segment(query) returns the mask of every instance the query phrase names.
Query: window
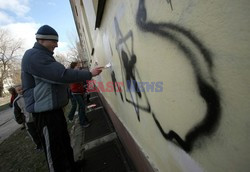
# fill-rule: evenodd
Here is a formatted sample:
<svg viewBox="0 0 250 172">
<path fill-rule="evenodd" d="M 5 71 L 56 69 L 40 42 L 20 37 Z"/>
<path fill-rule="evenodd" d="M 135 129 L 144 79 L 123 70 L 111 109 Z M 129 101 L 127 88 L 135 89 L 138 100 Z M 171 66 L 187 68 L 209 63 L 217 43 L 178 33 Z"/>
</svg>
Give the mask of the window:
<svg viewBox="0 0 250 172">
<path fill-rule="evenodd" d="M 106 1 L 107 0 L 100 0 L 98 1 L 97 12 L 95 25 L 95 29 L 100 27 L 103 14 Z"/>
</svg>

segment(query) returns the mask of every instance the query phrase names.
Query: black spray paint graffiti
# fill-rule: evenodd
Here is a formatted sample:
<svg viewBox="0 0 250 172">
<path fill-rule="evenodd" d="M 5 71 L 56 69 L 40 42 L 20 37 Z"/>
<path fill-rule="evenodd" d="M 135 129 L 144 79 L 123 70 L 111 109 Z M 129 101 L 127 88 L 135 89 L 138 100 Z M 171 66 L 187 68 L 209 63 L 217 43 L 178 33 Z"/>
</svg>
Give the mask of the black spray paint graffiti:
<svg viewBox="0 0 250 172">
<path fill-rule="evenodd" d="M 115 89 L 117 88 L 119 93 L 120 93 L 121 100 L 124 102 L 124 99 L 122 93 L 121 88 L 119 84 L 116 84 L 117 82 L 116 78 L 115 73 L 113 70 L 111 73 L 112 84 L 113 83 L 114 92 L 116 95 L 117 90 Z"/>
<path fill-rule="evenodd" d="M 168 4 L 170 4 L 171 9 L 173 12 L 172 0 L 166 0 Z"/>
<path fill-rule="evenodd" d="M 213 64 L 211 53 L 209 51 L 193 33 L 182 27 L 171 23 L 155 23 L 151 21 L 147 21 L 147 13 L 144 0 L 139 0 L 139 4 L 136 19 L 136 24 L 143 32 L 147 32 L 164 38 L 173 43 L 185 56 L 190 62 L 194 71 L 196 80 L 199 90 L 200 95 L 205 101 L 207 107 L 207 111 L 204 119 L 198 124 L 191 129 L 186 135 L 184 140 L 174 131 L 169 131 L 169 133 L 165 133 L 160 123 L 157 119 L 155 114 L 152 113 L 154 119 L 160 131 L 165 138 L 172 141 L 175 139 L 182 148 L 187 151 L 191 151 L 194 143 L 199 137 L 203 136 L 207 136 L 213 133 L 218 125 L 220 120 L 221 112 L 220 98 L 218 93 L 214 87 L 207 81 L 202 77 L 201 72 L 199 65 L 196 60 L 197 58 L 194 54 L 191 49 L 180 40 L 176 34 L 183 36 L 190 40 L 195 46 L 201 55 L 204 59 L 209 70 L 209 74 L 211 78 L 213 83 L 216 84 L 214 79 L 212 70 Z"/>
<path fill-rule="evenodd" d="M 137 76 L 139 81 L 141 81 L 139 73 L 135 66 L 137 58 L 134 52 L 133 47 L 133 35 L 132 31 L 129 31 L 124 37 L 119 27 L 119 25 L 117 19 L 115 18 L 114 20 L 116 32 L 116 48 L 119 55 L 120 63 L 122 67 L 123 65 L 122 72 L 122 78 L 124 85 L 126 82 L 127 89 L 126 91 L 124 88 L 123 94 L 124 92 L 126 102 L 127 102 L 133 105 L 137 115 L 138 121 L 140 121 L 140 115 L 139 110 L 142 110 L 147 112 L 151 112 L 151 108 L 147 97 L 145 93 L 145 92 L 136 91 L 136 92 L 132 91 L 132 85 L 134 88 L 133 90 L 139 90 L 136 88 L 138 88 L 136 76 Z M 146 103 L 146 105 L 142 105 L 138 104 L 138 99 L 143 97 L 141 96 L 145 97 Z M 131 47 L 130 49 L 128 45 L 126 42 L 131 39 Z M 128 98 L 127 94 L 127 90 L 130 95 L 130 98 Z"/>
<path fill-rule="evenodd" d="M 214 79 L 212 70 L 213 68 L 213 63 L 211 54 L 209 51 L 201 42 L 192 32 L 180 26 L 170 23 L 155 23 L 151 21 L 147 21 L 147 14 L 144 0 L 139 0 L 139 4 L 136 19 L 136 23 L 139 28 L 144 32 L 150 33 L 164 38 L 169 41 L 177 47 L 184 55 L 190 62 L 194 72 L 200 95 L 205 101 L 207 107 L 207 111 L 203 120 L 186 133 L 185 139 L 182 139 L 175 131 L 171 130 L 167 133 L 165 132 L 157 118 L 155 113 L 151 111 L 151 107 L 145 92 L 137 93 L 135 99 L 130 91 L 130 95 L 131 99 L 129 100 L 127 96 L 125 90 L 124 93 L 126 101 L 134 106 L 137 114 L 138 120 L 140 120 L 139 109 L 147 112 L 152 114 L 152 116 L 156 124 L 164 138 L 175 143 L 175 141 L 187 152 L 191 151 L 196 140 L 202 136 L 208 136 L 213 133 L 218 125 L 220 119 L 221 109 L 220 103 L 220 99 L 219 95 L 213 85 L 212 85 L 202 77 L 201 70 L 195 54 L 193 52 L 186 44 L 181 41 L 178 36 L 185 37 L 191 41 L 200 53 L 202 57 L 206 63 L 208 70 L 209 75 L 213 84 L 216 84 Z M 133 36 L 132 31 L 129 31 L 124 37 L 119 27 L 117 19 L 115 17 L 114 21 L 116 30 L 116 48 L 119 54 L 120 62 L 122 67 L 122 72 L 125 76 L 126 80 L 136 80 L 135 73 L 140 82 L 141 80 L 140 76 L 135 66 L 136 62 L 136 56 L 133 49 Z M 138 97 L 140 98 L 143 96 L 146 100 L 146 106 L 139 105 L 138 101 Z M 125 43 L 129 40 L 131 40 L 131 47 L 129 50 L 127 43 Z M 123 84 L 125 80 L 123 76 Z"/>
</svg>

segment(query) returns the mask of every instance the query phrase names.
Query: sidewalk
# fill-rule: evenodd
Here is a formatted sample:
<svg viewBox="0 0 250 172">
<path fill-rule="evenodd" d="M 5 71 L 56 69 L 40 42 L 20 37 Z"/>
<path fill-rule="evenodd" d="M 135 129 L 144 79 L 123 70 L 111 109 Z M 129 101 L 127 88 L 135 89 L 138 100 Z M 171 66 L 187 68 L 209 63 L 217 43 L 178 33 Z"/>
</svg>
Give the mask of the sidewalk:
<svg viewBox="0 0 250 172">
<path fill-rule="evenodd" d="M 95 171 L 104 172 L 102 171 L 111 172 L 131 172 L 135 170 L 131 162 L 119 140 L 112 124 L 102 105 L 97 93 L 91 93 L 91 97 L 90 99 L 93 104 L 96 104 L 96 107 L 87 110 L 87 117 L 92 120 L 90 128 L 83 129 L 79 126 L 77 117 L 75 118 L 74 125 L 71 130 L 72 138 L 72 146 L 74 150 L 75 160 L 80 160 L 84 159 L 83 171 L 92 172 L 97 172 Z"/>
<path fill-rule="evenodd" d="M 13 109 L 8 107 L 8 108 L 4 110 L 0 110 L 0 144 L 11 135 L 19 128 L 21 128 L 21 125 L 17 124 L 18 123 L 14 120 Z"/>
<path fill-rule="evenodd" d="M 10 96 L 6 96 L 4 97 L 0 97 L 0 112 L 9 108 Z"/>
</svg>

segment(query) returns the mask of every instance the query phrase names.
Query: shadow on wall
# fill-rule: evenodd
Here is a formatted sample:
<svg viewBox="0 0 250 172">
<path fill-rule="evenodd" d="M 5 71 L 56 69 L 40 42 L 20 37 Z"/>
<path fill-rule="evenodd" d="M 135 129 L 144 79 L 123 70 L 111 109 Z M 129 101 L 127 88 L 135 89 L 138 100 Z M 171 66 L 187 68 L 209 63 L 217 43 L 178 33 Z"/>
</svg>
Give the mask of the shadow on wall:
<svg viewBox="0 0 250 172">
<path fill-rule="evenodd" d="M 176 143 L 187 152 L 190 152 L 193 148 L 194 143 L 202 136 L 209 136 L 215 131 L 220 121 L 221 111 L 220 96 L 214 85 L 217 85 L 213 75 L 213 62 L 211 53 L 192 32 L 178 25 L 171 23 L 165 23 L 163 22 L 157 23 L 147 20 L 147 10 L 145 4 L 145 0 L 139 0 L 138 10 L 136 16 L 136 24 L 139 29 L 146 34 L 151 34 L 165 39 L 175 45 L 184 55 L 190 62 L 195 74 L 195 79 L 198 86 L 200 96 L 204 99 L 207 109 L 204 119 L 194 126 L 189 131 L 188 130 L 184 140 L 175 131 L 171 130 L 167 132 L 163 129 L 160 122 L 157 118 L 157 114 L 154 113 L 151 107 L 145 91 L 137 91 L 138 92 L 131 91 L 131 82 L 135 83 L 134 88 L 138 89 L 137 81 L 141 82 L 142 81 L 140 77 L 139 72 L 136 67 L 137 58 L 134 52 L 133 45 L 133 33 L 131 30 L 124 36 L 121 31 L 116 17 L 115 16 L 114 21 L 116 32 L 116 49 L 119 55 L 120 62 L 122 67 L 121 70 L 123 83 L 126 83 L 127 91 L 123 91 L 126 102 L 134 106 L 138 121 L 140 121 L 140 109 L 151 114 L 159 130 L 164 138 L 169 141 Z M 204 59 L 208 70 L 208 73 L 211 79 L 211 84 L 202 76 L 200 66 L 197 62 L 198 58 L 194 51 L 185 44 L 179 37 L 186 37 L 194 46 L 199 51 L 200 57 Z M 116 81 L 114 70 L 112 72 L 111 77 L 113 82 Z M 142 97 L 147 101 L 143 104 L 139 104 Z M 172 11 L 173 9 L 171 0 L 166 3 L 170 3 Z M 131 47 L 128 46 L 128 41 L 131 41 Z M 121 91 L 120 93 L 121 99 L 124 101 Z"/>
</svg>

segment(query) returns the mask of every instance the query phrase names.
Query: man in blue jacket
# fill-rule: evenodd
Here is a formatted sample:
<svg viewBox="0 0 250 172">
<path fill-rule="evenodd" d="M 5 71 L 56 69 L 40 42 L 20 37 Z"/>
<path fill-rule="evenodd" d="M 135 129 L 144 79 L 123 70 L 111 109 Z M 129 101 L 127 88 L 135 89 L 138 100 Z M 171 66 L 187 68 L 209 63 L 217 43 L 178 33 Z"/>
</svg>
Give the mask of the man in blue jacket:
<svg viewBox="0 0 250 172">
<path fill-rule="evenodd" d="M 53 54 L 54 49 L 58 46 L 58 34 L 53 28 L 47 25 L 44 25 L 37 30 L 36 37 L 37 41 L 32 49 L 27 50 L 24 55 L 22 61 L 22 76 L 23 96 L 25 100 L 26 110 L 31 113 L 32 113 L 37 127 L 39 131 L 39 135 L 42 142 L 48 165 L 50 171 L 60 172 L 69 171 L 76 171 L 73 153 L 73 150 L 70 144 L 70 139 L 67 128 L 67 125 L 62 108 L 64 106 L 68 103 L 68 83 L 82 82 L 86 80 L 91 80 L 91 78 L 98 75 L 102 72 L 101 67 L 97 67 L 90 71 L 67 69 L 61 64 L 54 59 Z"/>
</svg>

